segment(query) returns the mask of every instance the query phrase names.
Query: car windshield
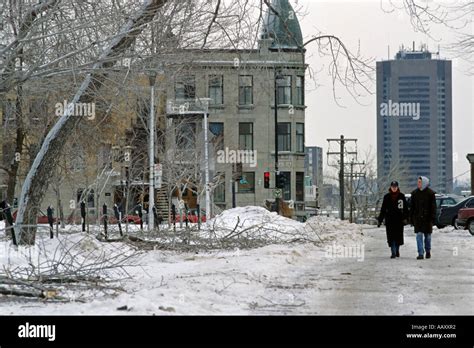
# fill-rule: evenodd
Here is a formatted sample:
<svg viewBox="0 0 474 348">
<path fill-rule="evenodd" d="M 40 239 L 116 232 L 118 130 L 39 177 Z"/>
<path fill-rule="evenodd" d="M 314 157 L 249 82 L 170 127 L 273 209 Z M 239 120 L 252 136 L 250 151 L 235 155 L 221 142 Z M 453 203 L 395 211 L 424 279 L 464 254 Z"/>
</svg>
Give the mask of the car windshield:
<svg viewBox="0 0 474 348">
<path fill-rule="evenodd" d="M 441 198 L 437 198 L 436 201 L 437 207 L 444 206 L 452 206 L 457 204 L 456 200 L 450 197 L 439 197 Z"/>
</svg>

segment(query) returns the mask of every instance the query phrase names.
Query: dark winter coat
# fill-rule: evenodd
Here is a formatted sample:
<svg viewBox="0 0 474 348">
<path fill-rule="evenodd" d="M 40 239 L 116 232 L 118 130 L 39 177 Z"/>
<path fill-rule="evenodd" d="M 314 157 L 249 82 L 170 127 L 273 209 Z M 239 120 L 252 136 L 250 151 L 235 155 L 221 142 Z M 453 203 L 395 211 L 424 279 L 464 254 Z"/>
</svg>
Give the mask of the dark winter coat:
<svg viewBox="0 0 474 348">
<path fill-rule="evenodd" d="M 404 194 L 399 191 L 396 199 L 392 199 L 390 191 L 384 196 L 378 220 L 380 224 L 385 220 L 387 238 L 387 242 L 390 247 L 394 240 L 399 245 L 404 245 L 404 238 L 403 234 L 405 221 L 408 217 L 408 211 L 407 202 Z"/>
<path fill-rule="evenodd" d="M 435 223 L 436 213 L 436 200 L 434 191 L 427 187 L 423 190 L 417 189 L 412 192 L 411 197 L 411 201 L 410 214 L 411 222 L 414 227 L 414 232 L 432 233 L 432 228 Z"/>
</svg>

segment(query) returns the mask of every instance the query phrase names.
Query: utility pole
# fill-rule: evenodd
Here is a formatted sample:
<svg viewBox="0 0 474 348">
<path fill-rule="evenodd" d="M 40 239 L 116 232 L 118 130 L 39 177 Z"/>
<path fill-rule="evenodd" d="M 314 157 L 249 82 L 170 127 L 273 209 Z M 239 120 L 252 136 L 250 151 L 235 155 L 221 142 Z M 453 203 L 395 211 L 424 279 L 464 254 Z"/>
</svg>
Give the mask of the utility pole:
<svg viewBox="0 0 474 348">
<path fill-rule="evenodd" d="M 337 152 L 333 152 L 327 151 L 328 159 L 329 163 L 329 155 L 338 155 L 340 158 L 339 163 L 340 167 L 339 174 L 339 179 L 340 201 L 340 219 L 344 221 L 344 208 L 345 204 L 344 200 L 345 196 L 344 181 L 344 165 L 345 155 L 355 155 L 357 158 L 357 151 L 346 151 L 345 147 L 348 142 L 353 142 L 357 145 L 357 139 L 353 138 L 354 139 L 344 138 L 343 134 L 338 138 L 327 139 L 329 146 L 333 142 L 337 142 L 340 146 L 340 150 Z"/>
<path fill-rule="evenodd" d="M 350 221 L 352 224 L 353 220 L 353 180 L 354 178 L 358 178 L 365 177 L 365 173 L 358 172 L 354 173 L 354 165 L 363 165 L 366 163 L 364 162 L 356 162 L 353 160 L 351 160 L 350 165 L 350 174 L 348 175 L 350 180 Z"/>
<path fill-rule="evenodd" d="M 149 231 L 154 229 L 154 219 L 153 208 L 155 204 L 154 201 L 155 188 L 154 179 L 155 169 L 154 156 L 155 158 L 154 149 L 155 144 L 154 139 L 155 130 L 154 113 L 154 94 L 155 84 L 157 73 L 152 71 L 149 75 L 149 83 L 151 91 L 150 94 L 150 104 L 149 127 L 149 196 L 148 219 L 148 229 Z"/>
<path fill-rule="evenodd" d="M 278 70 L 275 66 L 274 71 L 274 122 L 275 150 L 274 148 L 275 156 L 275 186 L 276 190 L 281 190 L 283 193 L 283 187 L 280 187 L 280 174 L 279 170 L 278 139 L 278 107 L 279 103 L 278 98 L 278 85 L 283 81 L 283 76 L 280 70 Z M 276 210 L 277 214 L 280 214 L 280 207 L 279 209 L 280 201 L 280 197 L 276 196 L 275 199 Z"/>
<path fill-rule="evenodd" d="M 209 100 L 205 101 L 204 124 L 204 134 L 205 142 L 204 140 L 205 163 L 205 186 L 206 208 L 206 221 L 209 221 L 211 216 L 211 207 L 210 196 L 209 173 L 209 160 L 208 137 L 208 128 L 209 130 L 208 124 L 209 104 Z"/>
</svg>

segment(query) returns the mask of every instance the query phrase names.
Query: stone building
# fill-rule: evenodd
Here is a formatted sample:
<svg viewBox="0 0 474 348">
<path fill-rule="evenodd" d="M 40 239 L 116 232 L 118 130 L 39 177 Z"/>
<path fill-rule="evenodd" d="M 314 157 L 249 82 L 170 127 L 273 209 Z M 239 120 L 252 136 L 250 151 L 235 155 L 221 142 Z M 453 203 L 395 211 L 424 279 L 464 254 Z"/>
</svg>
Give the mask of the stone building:
<svg viewBox="0 0 474 348">
<path fill-rule="evenodd" d="M 278 161 L 280 174 L 285 178 L 282 190 L 282 199 L 294 202 L 294 215 L 303 215 L 304 210 L 305 108 L 304 90 L 305 61 L 301 30 L 297 18 L 287 0 L 272 2 L 281 17 L 269 12 L 265 21 L 261 38 L 256 49 L 221 50 L 217 49 L 187 51 L 182 53 L 193 57 L 185 66 L 173 71 L 167 71 L 167 127 L 183 123 L 185 119 L 196 122 L 192 129 L 187 124 L 179 134 L 190 134 L 186 138 L 202 139 L 203 112 L 208 112 L 209 134 L 213 154 L 210 158 L 211 175 L 215 183 L 219 180 L 220 185 L 213 185 L 213 206 L 215 210 L 232 208 L 232 206 L 263 205 L 266 200 L 274 200 L 275 174 L 275 88 L 277 99 Z M 235 162 L 243 162 L 240 180 L 235 181 Z M 266 172 L 270 172 L 270 188 L 264 188 L 264 177 Z M 197 148 L 194 143 L 183 143 L 183 150 Z M 211 141 L 218 137 L 218 145 Z"/>
</svg>

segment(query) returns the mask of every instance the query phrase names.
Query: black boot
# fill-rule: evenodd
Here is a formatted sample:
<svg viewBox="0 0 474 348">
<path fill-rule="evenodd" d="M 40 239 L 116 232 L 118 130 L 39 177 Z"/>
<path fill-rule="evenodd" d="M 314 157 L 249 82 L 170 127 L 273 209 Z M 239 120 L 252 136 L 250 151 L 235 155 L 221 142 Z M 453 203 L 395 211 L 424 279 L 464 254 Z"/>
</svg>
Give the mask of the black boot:
<svg viewBox="0 0 474 348">
<path fill-rule="evenodd" d="M 417 260 L 421 260 L 425 258 L 424 257 L 423 255 L 419 255 L 418 257 L 417 255 Z"/>
<path fill-rule="evenodd" d="M 393 253 L 390 258 L 393 259 L 396 257 L 395 253 L 394 255 Z"/>
<path fill-rule="evenodd" d="M 431 253 L 430 252 L 426 252 L 426 259 L 430 259 L 431 257 Z"/>
<path fill-rule="evenodd" d="M 397 249 L 396 256 L 396 257 L 400 257 L 399 249 L 398 251 Z"/>
</svg>

